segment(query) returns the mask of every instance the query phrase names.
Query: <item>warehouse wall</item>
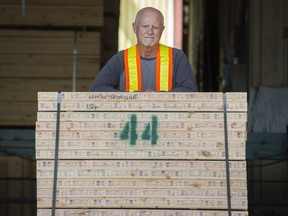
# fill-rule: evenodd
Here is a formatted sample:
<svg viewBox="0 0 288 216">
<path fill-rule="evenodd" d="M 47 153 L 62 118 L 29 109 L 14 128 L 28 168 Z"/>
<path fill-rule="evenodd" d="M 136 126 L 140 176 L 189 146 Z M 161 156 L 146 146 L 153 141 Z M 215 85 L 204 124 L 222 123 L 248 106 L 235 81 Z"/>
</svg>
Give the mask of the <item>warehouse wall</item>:
<svg viewBox="0 0 288 216">
<path fill-rule="evenodd" d="M 249 62 L 249 76 L 250 80 L 249 84 L 251 87 L 264 86 L 272 86 L 276 87 L 288 85 L 288 35 L 287 31 L 288 27 L 288 2 L 284 0 L 271 1 L 267 0 L 264 1 L 258 0 L 249 1 L 250 11 L 250 39 Z"/>
</svg>

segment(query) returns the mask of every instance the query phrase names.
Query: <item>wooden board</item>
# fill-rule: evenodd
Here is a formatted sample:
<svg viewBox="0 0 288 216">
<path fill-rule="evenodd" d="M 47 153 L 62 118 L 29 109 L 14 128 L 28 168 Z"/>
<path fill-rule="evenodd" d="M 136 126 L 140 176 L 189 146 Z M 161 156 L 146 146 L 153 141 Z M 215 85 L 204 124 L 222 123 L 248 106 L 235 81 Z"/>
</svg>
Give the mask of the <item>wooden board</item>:
<svg viewBox="0 0 288 216">
<path fill-rule="evenodd" d="M 61 110 L 66 111 L 132 111 L 177 111 L 223 111 L 222 93 L 200 93 L 202 94 L 188 93 L 184 94 L 171 92 L 151 94 L 147 93 L 95 93 L 89 92 L 75 93 L 61 92 Z M 56 111 L 57 104 L 56 103 L 57 93 L 38 92 L 38 111 Z M 240 94 L 235 94 L 231 93 L 227 95 L 227 110 L 232 111 L 243 111 L 247 110 L 246 93 Z"/>
<path fill-rule="evenodd" d="M 61 118 L 61 122 L 80 122 L 78 121 L 92 122 L 101 120 L 110 121 L 120 121 L 126 119 L 130 119 L 133 113 L 127 112 L 75 112 L 61 112 L 60 114 Z M 224 122 L 224 114 L 221 112 L 157 112 L 157 116 L 159 121 L 164 121 L 166 122 L 179 120 L 178 121 L 184 120 L 182 121 L 190 121 L 213 122 Z M 227 122 L 247 122 L 247 113 L 243 112 L 236 112 L 238 113 L 229 112 L 227 115 Z M 56 121 L 57 112 L 37 112 L 37 121 L 42 122 Z M 142 120 L 151 120 L 151 112 L 137 112 L 137 116 Z"/>
<path fill-rule="evenodd" d="M 38 78 L 57 78 L 61 79 L 62 78 L 71 79 L 73 75 L 73 58 L 72 53 L 67 55 L 37 54 L 0 54 L 0 78 L 14 78 L 18 79 L 33 78 L 33 79 Z M 100 55 L 96 53 L 92 55 L 84 55 L 78 54 L 76 60 L 77 68 L 76 73 L 77 79 L 89 78 L 91 83 L 100 69 Z"/>
<path fill-rule="evenodd" d="M 130 140 L 131 145 L 136 145 L 136 143 L 132 143 L 133 141 L 137 142 L 142 139 L 142 141 L 146 139 L 145 135 L 145 130 L 138 133 L 135 133 L 130 135 L 131 131 L 124 129 L 124 132 L 119 131 L 113 132 L 114 131 L 109 132 L 101 131 L 96 132 L 94 131 L 81 131 L 83 132 L 64 131 L 60 133 L 60 140 L 79 140 L 88 139 L 97 140 L 99 139 L 112 141 L 117 140 Z M 157 142 L 162 140 L 169 141 L 173 141 L 178 140 L 183 141 L 187 141 L 191 139 L 202 140 L 217 140 L 224 141 L 224 132 L 207 132 L 203 131 L 201 132 L 172 132 L 154 133 L 157 138 Z M 55 131 L 36 131 L 36 139 L 55 139 L 56 135 Z M 228 132 L 228 139 L 236 141 L 242 141 L 246 139 L 246 133 L 241 131 L 233 132 Z M 148 140 L 153 145 L 158 143 L 152 143 L 152 137 L 151 137 Z M 151 136 L 153 135 L 151 132 Z"/>
<path fill-rule="evenodd" d="M 220 189 L 224 190 L 227 186 L 226 180 L 222 179 L 212 179 L 208 180 L 202 179 L 157 179 L 150 180 L 144 179 L 133 179 L 125 178 L 121 179 L 105 178 L 101 179 L 93 178 L 88 179 L 86 178 L 62 178 L 57 180 L 57 189 L 75 189 L 79 188 L 88 189 L 92 189 L 96 190 L 101 189 L 141 189 L 139 188 L 154 189 L 161 188 L 166 190 L 169 189 L 193 188 L 194 189 Z M 42 189 L 51 189 L 53 186 L 53 182 L 52 178 L 41 178 L 37 183 L 37 188 Z M 231 179 L 231 186 L 232 190 L 247 190 L 247 185 L 246 181 Z"/>
<path fill-rule="evenodd" d="M 112 101 L 125 101 L 129 100 L 134 101 L 134 100 L 141 101 L 162 101 L 169 102 L 177 100 L 178 101 L 186 101 L 193 102 L 208 101 L 212 101 L 216 102 L 223 101 L 223 93 L 219 92 L 205 92 L 201 93 L 199 92 L 195 93 L 187 92 L 186 93 L 180 92 L 153 92 L 155 93 L 149 92 L 150 93 L 144 92 L 98 92 L 61 92 L 61 100 L 66 101 L 71 101 L 75 100 L 73 102 L 90 100 L 91 101 L 103 101 L 107 102 Z M 243 92 L 243 93 L 228 92 L 230 93 L 226 93 L 227 102 L 247 102 L 247 93 Z M 38 101 L 53 101 L 57 100 L 58 92 L 38 92 Z"/>
<path fill-rule="evenodd" d="M 198 210 L 157 210 L 141 209 L 135 210 L 131 209 L 127 210 L 123 209 L 115 209 L 117 210 L 111 209 L 56 209 L 56 214 L 59 216 L 67 216 L 65 215 L 74 216 L 80 216 L 84 215 L 95 216 L 102 216 L 106 215 L 113 216 L 164 216 L 170 215 L 185 216 L 227 216 L 227 211 L 220 211 Z M 51 214 L 51 210 L 47 209 L 38 209 L 37 215 L 40 216 L 50 216 Z M 244 211 L 232 211 L 232 216 L 248 216 L 248 212 Z"/>
<path fill-rule="evenodd" d="M 58 176 L 67 178 L 92 177 L 107 178 L 111 177 L 120 178 L 129 178 L 132 176 L 135 178 L 150 178 L 157 179 L 155 178 L 168 179 L 173 178 L 180 179 L 184 178 L 199 179 L 201 176 L 205 179 L 218 179 L 220 178 L 225 179 L 226 173 L 224 161 L 188 161 L 160 160 L 162 161 L 144 160 L 59 160 L 59 170 Z M 53 160 L 39 160 L 37 163 L 37 178 L 53 177 L 53 172 L 54 164 Z M 246 176 L 246 165 L 245 161 L 230 161 L 231 177 L 233 179 L 240 179 L 245 180 Z"/>
<path fill-rule="evenodd" d="M 139 110 L 144 111 L 142 110 L 149 111 L 195 111 L 199 110 L 206 111 L 223 111 L 223 102 L 197 102 L 193 103 L 189 102 L 169 102 L 171 103 L 163 102 L 146 103 L 134 101 L 129 102 L 125 101 L 120 103 L 116 102 L 97 103 L 92 101 L 88 101 L 76 102 L 61 102 L 61 110 L 64 111 L 134 111 Z M 227 105 L 229 111 L 236 111 L 234 112 L 241 111 L 247 109 L 247 102 L 240 103 L 242 102 L 228 102 Z M 57 102 L 39 102 L 38 105 L 38 111 L 56 111 Z"/>
<path fill-rule="evenodd" d="M 168 198 L 159 197 L 157 198 L 139 198 L 135 197 L 124 199 L 114 198 L 110 198 L 100 197 L 99 199 L 82 197 L 77 199 L 75 198 L 57 198 L 57 208 L 94 208 L 97 206 L 100 208 L 120 208 L 139 208 L 154 208 L 185 209 L 189 208 L 212 209 L 227 209 L 227 199 L 213 199 L 209 200 L 200 198 L 193 198 L 187 199 L 181 198 L 180 201 L 178 197 Z M 242 200 L 232 200 L 231 203 L 232 207 L 236 209 L 247 210 L 247 199 L 243 198 Z M 38 208 L 47 208 L 51 207 L 52 199 L 46 198 L 38 198 L 37 202 L 38 204 Z"/>
<path fill-rule="evenodd" d="M 98 142 L 86 140 L 77 141 L 68 140 L 66 141 L 60 141 L 59 155 L 59 159 L 78 159 L 79 157 L 85 159 L 113 159 L 121 157 L 124 157 L 128 159 L 170 159 L 199 159 L 206 160 L 204 159 L 223 160 L 225 155 L 224 144 L 223 142 L 208 141 L 201 141 L 185 142 L 181 141 L 157 142 L 157 146 L 153 146 L 148 142 L 138 141 L 136 146 L 131 146 L 130 142 L 116 141 L 112 142 L 98 141 Z M 54 159 L 54 150 L 55 140 L 36 140 L 36 159 Z M 238 160 L 245 159 L 245 141 L 229 141 L 229 156 L 230 160 Z"/>
<path fill-rule="evenodd" d="M 167 121 L 167 122 L 157 121 L 158 131 L 219 131 L 223 132 L 224 128 L 224 122 L 212 122 L 190 121 L 175 121 L 171 122 Z M 60 130 L 63 131 L 67 130 L 72 131 L 89 131 L 93 130 L 98 131 L 105 130 L 111 130 L 111 127 L 115 131 L 121 130 L 125 127 L 123 126 L 131 119 L 127 118 L 119 121 L 108 121 L 100 120 L 99 118 L 97 122 L 90 122 L 88 123 L 84 121 L 78 122 L 62 122 L 60 126 Z M 56 131 L 56 122 L 36 122 L 36 126 L 39 131 Z M 229 131 L 237 131 L 246 129 L 246 122 L 228 122 L 227 127 Z M 148 119 L 144 119 L 137 118 L 137 128 L 141 130 L 145 130 L 145 129 L 150 122 L 152 118 Z M 156 114 L 151 116 L 157 117 L 158 121 L 158 115 Z"/>
<path fill-rule="evenodd" d="M 72 89 L 72 79 L 55 79 L 51 78 L 49 79 L 1 79 L 0 89 L 3 90 L 9 90 L 6 92 L 22 93 L 24 88 L 28 93 L 31 97 L 32 93 L 34 98 L 34 103 L 37 103 L 37 91 L 42 89 L 46 90 L 47 89 L 51 89 L 55 90 L 59 89 L 59 91 Z M 77 84 L 76 88 L 80 90 L 78 91 L 88 91 L 88 89 L 91 83 L 91 80 L 83 79 L 79 79 L 76 84 Z M 3 95 L 3 99 L 6 97 L 7 99 L 7 96 L 4 97 Z M 19 101 L 14 101 L 17 102 Z"/>
<path fill-rule="evenodd" d="M 50 6 L 61 5 L 65 5 L 70 6 L 68 5 L 79 6 L 102 6 L 103 4 L 103 0 L 96 0 L 98 1 L 92 0 L 60 0 L 62 1 L 56 0 L 48 0 L 50 1 L 42 0 L 30 0 L 27 2 L 25 2 L 27 6 L 36 5 L 46 5 Z M 20 0 L 1 0 L 1 4 L 6 5 L 19 5 L 22 3 L 18 1 Z"/>
<path fill-rule="evenodd" d="M 39 54 L 62 55 L 73 55 L 74 41 L 74 37 L 78 38 L 77 39 L 77 55 L 89 55 L 93 54 L 99 56 L 100 50 L 100 33 L 96 32 L 85 32 L 63 31 L 57 31 L 53 30 L 49 31 L 21 30 L 0 30 L 0 53 L 7 54 L 25 54 L 23 55 L 32 54 Z"/>
<path fill-rule="evenodd" d="M 23 8 L 20 4 L 18 5 L 0 5 L 0 25 L 10 25 L 41 26 L 78 26 L 85 27 L 83 26 L 96 27 L 103 26 L 103 6 L 90 6 L 84 5 L 80 6 L 66 5 L 30 5 L 25 9 L 26 15 L 24 18 L 22 15 Z"/>
</svg>

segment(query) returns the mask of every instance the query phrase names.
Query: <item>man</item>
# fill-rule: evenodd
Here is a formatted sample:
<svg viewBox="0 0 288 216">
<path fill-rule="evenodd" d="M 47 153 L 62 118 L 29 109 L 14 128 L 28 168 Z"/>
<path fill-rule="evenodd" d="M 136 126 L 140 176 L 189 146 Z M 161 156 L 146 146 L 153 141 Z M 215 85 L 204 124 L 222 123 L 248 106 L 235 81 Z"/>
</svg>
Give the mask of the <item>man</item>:
<svg viewBox="0 0 288 216">
<path fill-rule="evenodd" d="M 168 47 L 159 43 L 162 34 L 164 29 L 164 17 L 160 11 L 151 7 L 146 7 L 137 12 L 135 21 L 132 25 L 137 38 L 137 44 L 125 50 L 120 51 L 112 57 L 102 69 L 90 87 L 90 91 L 104 92 L 121 91 L 131 92 L 154 91 L 194 92 L 198 90 L 191 67 L 183 51 L 175 48 Z"/>
</svg>

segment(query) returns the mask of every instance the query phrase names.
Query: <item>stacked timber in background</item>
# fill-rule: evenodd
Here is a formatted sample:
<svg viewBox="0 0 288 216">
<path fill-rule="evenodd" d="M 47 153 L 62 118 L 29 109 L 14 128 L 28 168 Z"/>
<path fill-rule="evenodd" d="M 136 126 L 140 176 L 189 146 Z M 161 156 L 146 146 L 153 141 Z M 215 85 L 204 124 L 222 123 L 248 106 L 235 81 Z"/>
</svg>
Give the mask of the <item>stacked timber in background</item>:
<svg viewBox="0 0 288 216">
<path fill-rule="evenodd" d="M 62 92 L 61 97 L 60 128 L 59 133 L 59 151 L 56 208 L 57 215 L 150 215 L 154 216 L 175 215 L 190 215 L 221 216 L 227 215 L 227 184 L 226 180 L 223 108 L 222 93 L 108 93 Z M 55 152 L 57 92 L 38 92 L 38 110 L 36 128 L 37 190 L 37 200 L 38 216 L 47 216 L 51 214 Z M 227 119 L 229 147 L 232 215 L 236 216 L 248 216 L 247 183 L 245 156 L 247 109 L 246 93 L 228 93 L 227 98 Z"/>
<path fill-rule="evenodd" d="M 77 88 L 80 91 L 87 91 L 92 80 L 99 68 L 99 54 L 100 34 L 92 32 L 39 31 L 30 31 L 0 30 L 0 47 L 1 81 L 0 88 L 1 92 L 0 101 L 0 105 L 1 125 L 33 126 L 36 119 L 37 105 L 37 91 L 60 91 L 72 91 L 73 59 L 73 45 L 74 37 L 77 37 L 77 48 L 78 52 L 77 57 Z"/>
<path fill-rule="evenodd" d="M 42 91 L 73 91 L 73 74 L 76 70 L 76 77 L 77 81 L 75 86 L 77 91 L 88 91 L 89 86 L 99 70 L 100 66 L 101 32 L 104 22 L 104 5 L 102 0 L 80 0 L 53 0 L 49 1 L 39 0 L 22 1 L 27 5 L 22 5 L 20 0 L 2 0 L 0 4 L 0 89 L 0 126 L 34 126 L 36 118 L 37 106 L 37 92 Z"/>
</svg>

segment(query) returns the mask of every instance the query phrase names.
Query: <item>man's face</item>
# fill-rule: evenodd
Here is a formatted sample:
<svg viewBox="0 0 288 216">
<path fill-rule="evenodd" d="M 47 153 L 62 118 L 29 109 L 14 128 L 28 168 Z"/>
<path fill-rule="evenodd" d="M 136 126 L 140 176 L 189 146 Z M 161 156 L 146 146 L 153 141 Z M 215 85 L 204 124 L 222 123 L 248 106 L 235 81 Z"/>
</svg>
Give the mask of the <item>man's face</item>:
<svg viewBox="0 0 288 216">
<path fill-rule="evenodd" d="M 164 28 L 161 18 L 161 16 L 155 11 L 150 10 L 146 10 L 141 13 L 139 17 L 139 22 L 133 24 L 133 28 L 136 34 L 138 44 L 145 46 L 153 46 L 158 45 L 159 42 Z"/>
</svg>

